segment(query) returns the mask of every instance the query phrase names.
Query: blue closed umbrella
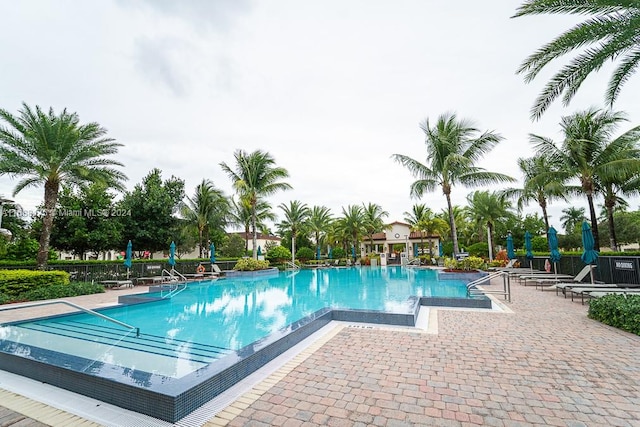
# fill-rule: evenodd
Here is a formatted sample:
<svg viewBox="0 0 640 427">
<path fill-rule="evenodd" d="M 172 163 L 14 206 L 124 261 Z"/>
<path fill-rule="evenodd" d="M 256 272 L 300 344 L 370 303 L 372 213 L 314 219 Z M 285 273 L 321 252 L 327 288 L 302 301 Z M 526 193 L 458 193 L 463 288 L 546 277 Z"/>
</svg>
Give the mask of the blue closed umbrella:
<svg viewBox="0 0 640 427">
<path fill-rule="evenodd" d="M 321 252 L 319 244 L 317 247 L 316 254 L 316 259 L 319 260 L 320 260 Z"/>
<path fill-rule="evenodd" d="M 414 244 L 414 257 L 418 257 L 419 255 L 419 249 L 417 244 Z"/>
<path fill-rule="evenodd" d="M 332 259 L 332 249 L 330 246 L 328 249 L 328 258 L 331 259 Z"/>
<path fill-rule="evenodd" d="M 356 255 L 356 251 L 355 246 L 356 245 L 352 246 L 352 257 L 355 261 Z"/>
<path fill-rule="evenodd" d="M 262 254 L 261 246 L 258 246 L 257 252 L 257 256 L 261 256 Z"/>
<path fill-rule="evenodd" d="M 214 264 L 216 262 L 215 251 L 215 247 L 214 243 L 211 243 L 210 246 L 210 260 L 211 264 Z"/>
<path fill-rule="evenodd" d="M 590 265 L 592 264 L 596 264 L 599 256 L 599 252 L 594 249 L 595 243 L 592 230 L 590 226 L 587 221 L 583 221 L 582 228 L 582 241 L 584 250 L 581 256 L 582 261 L 586 264 Z M 590 269 L 591 281 L 594 284 L 593 270 L 594 269 Z"/>
<path fill-rule="evenodd" d="M 168 264 L 173 268 L 175 265 L 176 264 L 175 259 L 175 254 L 176 246 L 174 242 L 172 240 L 170 247 L 170 251 L 168 260 Z"/>
<path fill-rule="evenodd" d="M 554 271 L 557 275 L 557 268 L 556 263 L 560 262 L 561 256 L 558 247 L 559 245 L 557 236 L 557 232 L 553 226 L 551 226 L 548 231 L 548 243 L 550 251 L 550 260 L 554 265 Z"/>
<path fill-rule="evenodd" d="M 132 242 L 129 240 L 127 245 L 124 263 L 123 262 L 124 265 L 127 269 L 127 280 L 129 277 L 129 270 L 132 266 Z"/>
<path fill-rule="evenodd" d="M 510 260 L 516 258 L 514 250 L 514 246 L 512 234 L 508 234 L 506 241 L 507 245 L 507 255 Z"/>
<path fill-rule="evenodd" d="M 439 257 L 442 257 L 443 255 L 443 249 L 442 242 L 439 242 Z"/>
<path fill-rule="evenodd" d="M 533 269 L 533 265 L 532 261 L 534 257 L 532 251 L 532 246 L 531 235 L 527 230 L 525 233 L 525 251 L 526 249 L 525 258 L 529 260 L 530 260 L 530 268 Z"/>
</svg>

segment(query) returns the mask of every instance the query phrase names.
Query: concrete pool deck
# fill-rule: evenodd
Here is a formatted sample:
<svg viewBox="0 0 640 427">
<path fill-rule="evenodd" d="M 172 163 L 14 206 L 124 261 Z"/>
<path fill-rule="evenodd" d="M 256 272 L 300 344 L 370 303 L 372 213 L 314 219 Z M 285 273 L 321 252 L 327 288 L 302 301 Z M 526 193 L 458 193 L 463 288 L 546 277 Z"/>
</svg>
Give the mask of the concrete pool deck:
<svg viewBox="0 0 640 427">
<path fill-rule="evenodd" d="M 512 303 L 502 303 L 510 309 L 504 312 L 432 308 L 428 332 L 380 325 L 356 327 L 340 325 L 330 334 L 235 401 L 231 406 L 208 419 L 203 425 L 261 426 L 280 425 L 294 426 L 409 425 L 467 426 L 474 425 L 505 426 L 640 426 L 640 337 L 601 324 L 586 317 L 587 306 L 556 295 L 554 291 L 545 292 L 513 283 Z M 6 403 L 4 393 L 0 399 L 0 425 L 15 426 L 66 425 L 96 425 L 71 414 L 66 419 L 63 412 L 19 396 L 20 404 Z M 141 292 L 139 287 L 134 289 L 110 290 L 105 293 L 68 299 L 91 308 L 114 303 L 123 292 Z M 44 418 L 38 411 L 49 411 Z"/>
</svg>

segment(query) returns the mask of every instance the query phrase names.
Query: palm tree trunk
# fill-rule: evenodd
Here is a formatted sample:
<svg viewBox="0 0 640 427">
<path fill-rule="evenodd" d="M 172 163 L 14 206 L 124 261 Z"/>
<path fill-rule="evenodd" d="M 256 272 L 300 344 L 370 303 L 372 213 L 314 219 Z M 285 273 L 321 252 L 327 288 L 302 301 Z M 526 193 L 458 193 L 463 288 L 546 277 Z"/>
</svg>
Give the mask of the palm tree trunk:
<svg viewBox="0 0 640 427">
<path fill-rule="evenodd" d="M 593 199 L 593 195 L 591 192 L 587 192 L 587 197 L 590 214 L 590 218 L 592 231 L 594 239 L 594 249 L 597 251 L 600 251 L 599 236 L 597 218 L 594 205 Z"/>
<path fill-rule="evenodd" d="M 488 239 L 490 247 L 490 253 L 494 254 L 495 256 L 495 253 L 493 245 L 493 225 L 491 222 L 487 222 L 488 235 Z"/>
<path fill-rule="evenodd" d="M 252 215 L 251 219 L 252 225 L 252 237 L 253 249 L 252 247 L 253 256 L 252 256 L 254 260 L 257 260 L 257 242 L 256 221 L 256 208 L 255 203 L 252 203 Z"/>
<path fill-rule="evenodd" d="M 248 237 L 250 233 L 250 226 L 248 223 L 245 227 L 245 255 L 248 250 L 248 245 L 249 239 Z"/>
<path fill-rule="evenodd" d="M 617 240 L 615 232 L 614 219 L 614 213 L 613 206 L 609 206 L 605 201 L 607 211 L 608 225 L 610 240 L 611 249 L 614 251 L 618 250 L 617 244 Z"/>
<path fill-rule="evenodd" d="M 548 231 L 550 227 L 549 224 L 549 222 L 547 210 L 546 203 L 541 202 L 540 204 L 543 214 L 544 224 L 545 222 L 546 231 Z"/>
<path fill-rule="evenodd" d="M 294 229 L 292 229 L 292 238 L 291 242 L 292 252 L 292 263 L 295 264 L 295 248 L 296 230 Z"/>
<path fill-rule="evenodd" d="M 455 222 L 453 214 L 453 209 L 449 192 L 445 193 L 447 202 L 448 208 L 450 228 L 451 232 L 451 236 L 453 244 L 454 257 L 459 253 L 458 240 L 457 235 L 457 231 Z"/>
<path fill-rule="evenodd" d="M 58 182 L 52 182 L 48 181 L 45 183 L 44 206 L 44 210 L 45 214 L 43 218 L 43 224 L 39 244 L 39 248 L 37 256 L 37 268 L 41 270 L 45 267 L 48 259 L 49 245 L 56 205 L 58 196 L 59 186 Z"/>
</svg>

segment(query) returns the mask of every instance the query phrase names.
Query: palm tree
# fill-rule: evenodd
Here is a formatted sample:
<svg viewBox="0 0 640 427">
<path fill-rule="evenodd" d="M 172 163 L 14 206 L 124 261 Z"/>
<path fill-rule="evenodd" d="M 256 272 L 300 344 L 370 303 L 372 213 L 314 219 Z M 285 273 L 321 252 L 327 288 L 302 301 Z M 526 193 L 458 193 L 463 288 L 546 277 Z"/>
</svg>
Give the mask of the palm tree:
<svg viewBox="0 0 640 427">
<path fill-rule="evenodd" d="M 213 183 L 209 180 L 204 179 L 196 188 L 193 198 L 186 196 L 187 202 L 182 204 L 180 210 L 183 217 L 190 226 L 196 228 L 198 235 L 199 257 L 203 259 L 208 248 L 207 243 L 211 228 L 217 226 L 224 226 L 229 212 L 230 206 L 223 192 L 215 187 Z"/>
<path fill-rule="evenodd" d="M 554 165 L 549 158 L 542 156 L 537 156 L 530 158 L 519 158 L 517 163 L 524 176 L 524 184 L 522 188 L 508 188 L 498 193 L 509 198 L 517 198 L 517 208 L 520 213 L 527 204 L 533 201 L 537 202 L 542 211 L 546 229 L 549 230 L 549 221 L 547 209 L 548 203 L 555 199 L 567 201 L 566 194 L 566 188 L 552 176 L 545 174 L 550 170 L 557 169 L 559 165 Z M 546 179 L 542 180 L 538 177 L 542 174 Z"/>
<path fill-rule="evenodd" d="M 292 200 L 289 205 L 281 204 L 278 206 L 284 213 L 284 220 L 279 225 L 280 228 L 284 230 L 289 230 L 291 234 L 291 243 L 292 263 L 295 263 L 295 243 L 298 233 L 302 231 L 310 215 L 310 211 L 307 205 L 296 200 Z"/>
<path fill-rule="evenodd" d="M 360 241 L 360 236 L 366 233 L 365 222 L 365 216 L 363 208 L 358 205 L 349 205 L 346 208 L 342 207 L 342 217 L 339 218 L 336 224 L 338 234 L 342 235 L 349 238 L 354 248 L 357 248 Z"/>
<path fill-rule="evenodd" d="M 516 73 L 524 73 L 526 83 L 530 82 L 552 61 L 575 51 L 579 52 L 570 62 L 559 70 L 549 81 L 535 102 L 531 112 L 533 118 L 539 118 L 553 101 L 563 93 L 563 104 L 567 106 L 586 78 L 593 72 L 597 71 L 608 61 L 617 61 L 618 63 L 610 79 L 605 97 L 607 103 L 612 106 L 620 92 L 622 87 L 635 71 L 640 59 L 640 3 L 633 1 L 596 0 L 526 0 L 516 11 L 514 17 L 549 14 L 580 15 L 591 15 L 588 19 L 577 24 L 536 51 L 523 62 Z"/>
<path fill-rule="evenodd" d="M 0 109 L 0 118 L 7 123 L 9 127 L 0 127 L 0 175 L 8 175 L 12 177 L 25 177 L 14 187 L 13 195 L 30 186 L 44 185 L 44 213 L 36 265 L 41 269 L 46 265 L 55 210 L 61 185 L 78 186 L 92 182 L 101 183 L 108 187 L 124 190 L 122 182 L 127 179 L 123 173 L 113 168 L 123 164 L 106 156 L 117 154 L 118 148 L 123 144 L 115 143 L 113 139 L 105 137 L 107 131 L 97 123 L 80 124 L 78 115 L 64 110 L 57 116 L 52 108 L 46 114 L 39 106 L 35 106 L 35 111 L 24 103 L 17 117 L 5 110 Z"/>
<path fill-rule="evenodd" d="M 285 168 L 276 167 L 274 158 L 268 153 L 258 150 L 251 153 L 247 153 L 243 150 L 237 150 L 234 154 L 235 162 L 235 169 L 233 169 L 224 162 L 219 164 L 232 180 L 234 189 L 237 191 L 241 199 L 246 200 L 250 207 L 251 217 L 251 223 L 253 235 L 253 258 L 257 260 L 257 204 L 260 199 L 274 194 L 279 191 L 293 188 L 287 183 L 280 180 L 290 176 Z"/>
<path fill-rule="evenodd" d="M 604 199 L 604 209 L 606 213 L 609 234 L 610 246 L 613 251 L 618 250 L 618 245 L 615 228 L 614 219 L 614 214 L 617 208 L 624 208 L 628 207 L 628 202 L 618 195 L 621 194 L 630 197 L 640 195 L 640 177 L 635 176 L 620 180 L 616 180 L 600 179 L 598 184 L 599 190 L 603 195 Z"/>
<path fill-rule="evenodd" d="M 424 247 L 423 240 L 425 234 L 429 237 L 437 233 L 440 234 L 447 232 L 448 225 L 446 221 L 435 215 L 433 211 L 429 208 L 426 208 L 417 222 L 412 226 L 412 230 L 419 231 L 421 234 L 421 246 Z M 429 238 L 429 253 L 430 257 L 433 257 L 433 241 Z"/>
<path fill-rule="evenodd" d="M 562 210 L 563 215 L 560 218 L 561 223 L 567 234 L 573 234 L 586 218 L 585 213 L 585 208 L 581 207 L 579 208 L 571 206 Z"/>
<path fill-rule="evenodd" d="M 478 226 L 487 227 L 490 253 L 494 253 L 493 248 L 494 237 L 493 239 L 495 224 L 500 221 L 506 221 L 512 214 L 508 211 L 511 209 L 511 205 L 504 195 L 497 193 L 491 193 L 488 191 L 476 191 L 467 195 L 468 207 L 469 215 Z"/>
<path fill-rule="evenodd" d="M 252 211 L 249 201 L 241 198 L 237 201 L 231 198 L 232 207 L 230 211 L 230 222 L 243 227 L 245 236 L 245 251 L 248 251 L 248 237 L 252 231 L 251 227 Z M 266 221 L 274 221 L 278 218 L 272 211 L 270 206 L 266 201 L 258 200 L 255 207 L 256 215 L 256 227 L 259 232 L 263 234 L 271 234 L 263 232 L 266 228 Z"/>
<path fill-rule="evenodd" d="M 364 229 L 370 240 L 370 247 L 373 248 L 373 234 L 377 233 L 389 228 L 389 226 L 385 225 L 384 219 L 388 217 L 389 213 L 383 209 L 380 205 L 373 203 L 368 203 L 366 206 L 363 202 L 363 210 L 362 210 L 364 222 Z"/>
<path fill-rule="evenodd" d="M 332 216 L 329 208 L 322 206 L 313 206 L 310 211 L 309 217 L 307 223 L 307 228 L 311 234 L 313 233 L 315 242 L 318 250 L 320 249 L 323 238 L 327 235 L 330 224 L 332 220 Z"/>
<path fill-rule="evenodd" d="M 418 180 L 411 184 L 410 193 L 412 197 L 420 197 L 426 192 L 434 191 L 439 185 L 447 201 L 451 234 L 455 255 L 459 252 L 457 232 L 454 220 L 451 199 L 451 191 L 453 186 L 457 184 L 468 186 L 484 185 L 503 182 L 513 182 L 513 178 L 503 174 L 488 171 L 475 165 L 478 161 L 502 140 L 501 136 L 493 132 L 486 131 L 476 137 L 479 131 L 467 120 L 458 120 L 454 113 L 447 113 L 439 117 L 436 123 L 432 128 L 428 119 L 419 125 L 426 135 L 427 157 L 431 164 L 425 165 L 405 155 L 395 154 L 391 157 L 410 171 Z"/>
<path fill-rule="evenodd" d="M 559 147 L 550 139 L 531 134 L 531 141 L 536 144 L 537 151 L 544 156 L 550 156 L 555 163 L 562 165 L 560 170 L 540 174 L 538 180 L 545 180 L 550 177 L 561 182 L 567 182 L 575 178 L 580 182 L 581 192 L 587 196 L 592 231 L 594 236 L 596 250 L 600 249 L 597 218 L 593 199 L 598 187 L 598 180 L 619 181 L 640 173 L 640 163 L 637 144 L 640 137 L 640 125 L 611 140 L 612 135 L 619 123 L 626 120 L 624 113 L 592 109 L 561 118 L 561 125 L 564 135 L 563 141 Z"/>
<path fill-rule="evenodd" d="M 413 231 L 422 231 L 417 226 L 423 216 L 428 209 L 425 204 L 413 204 L 411 212 L 403 212 L 404 217 L 404 221 L 408 223 Z M 421 232 L 421 252 L 424 253 L 424 246 L 423 235 Z"/>
</svg>

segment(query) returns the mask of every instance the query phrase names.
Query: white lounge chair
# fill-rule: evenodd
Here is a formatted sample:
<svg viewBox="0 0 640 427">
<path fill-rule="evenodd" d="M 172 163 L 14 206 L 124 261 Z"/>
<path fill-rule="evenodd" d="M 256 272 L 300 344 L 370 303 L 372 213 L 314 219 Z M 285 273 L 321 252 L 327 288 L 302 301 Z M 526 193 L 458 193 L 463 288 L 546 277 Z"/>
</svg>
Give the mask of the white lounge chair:
<svg viewBox="0 0 640 427">
<path fill-rule="evenodd" d="M 597 267 L 594 265 L 587 265 L 572 279 L 570 275 L 569 278 L 563 277 L 547 277 L 535 279 L 534 281 L 536 288 L 539 286 L 543 287 L 560 283 L 576 283 L 580 284 L 590 273 L 592 268 Z"/>
</svg>

